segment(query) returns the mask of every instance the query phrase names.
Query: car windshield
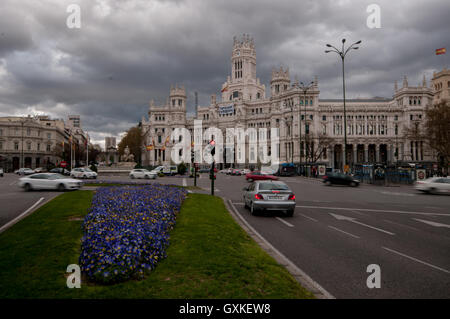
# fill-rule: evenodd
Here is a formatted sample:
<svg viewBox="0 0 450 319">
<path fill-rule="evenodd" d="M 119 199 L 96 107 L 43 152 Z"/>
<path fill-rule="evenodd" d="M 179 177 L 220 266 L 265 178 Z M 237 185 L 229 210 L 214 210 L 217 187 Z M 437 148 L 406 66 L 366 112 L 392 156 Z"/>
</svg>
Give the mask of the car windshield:
<svg viewBox="0 0 450 319">
<path fill-rule="evenodd" d="M 84 171 L 87 172 L 91 172 L 93 171 L 88 168 L 84 168 Z"/>
<path fill-rule="evenodd" d="M 48 174 L 48 179 L 53 180 L 62 179 L 66 178 L 65 177 L 59 174 L 50 174 L 49 176 Z"/>
<path fill-rule="evenodd" d="M 260 183 L 259 186 L 259 190 L 289 190 L 288 186 L 284 184 L 276 183 Z"/>
</svg>

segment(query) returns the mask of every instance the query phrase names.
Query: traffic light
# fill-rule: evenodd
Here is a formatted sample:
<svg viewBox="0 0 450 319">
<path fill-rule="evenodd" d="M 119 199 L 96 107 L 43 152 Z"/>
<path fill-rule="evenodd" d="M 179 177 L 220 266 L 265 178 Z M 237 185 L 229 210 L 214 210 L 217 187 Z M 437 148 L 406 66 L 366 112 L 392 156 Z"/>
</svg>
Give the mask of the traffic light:
<svg viewBox="0 0 450 319">
<path fill-rule="evenodd" d="M 209 144 L 211 148 L 211 152 L 210 152 L 213 157 L 215 154 L 215 141 L 213 140 L 211 140 Z"/>
</svg>

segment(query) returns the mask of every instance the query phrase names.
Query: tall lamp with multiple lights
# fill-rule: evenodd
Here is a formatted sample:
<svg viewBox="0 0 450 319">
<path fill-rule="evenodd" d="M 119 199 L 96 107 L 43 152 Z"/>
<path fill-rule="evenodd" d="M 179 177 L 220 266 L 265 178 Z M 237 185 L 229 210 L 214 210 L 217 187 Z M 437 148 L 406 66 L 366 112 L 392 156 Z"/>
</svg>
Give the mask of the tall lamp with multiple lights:
<svg viewBox="0 0 450 319">
<path fill-rule="evenodd" d="M 341 58 L 342 62 L 342 68 L 343 90 L 343 96 L 344 118 L 344 169 L 347 164 L 347 128 L 346 119 L 347 121 L 346 112 L 346 108 L 345 85 L 345 74 L 344 63 L 345 57 L 348 52 L 353 49 L 358 49 L 359 47 L 354 45 L 358 45 L 362 42 L 361 40 L 356 42 L 351 45 L 346 49 L 345 49 L 344 45 L 346 40 L 342 38 L 342 48 L 343 49 L 339 50 L 337 48 L 332 45 L 328 44 L 325 45 L 328 47 L 333 49 L 329 50 L 326 50 L 325 53 L 334 52 L 338 54 Z"/>
</svg>

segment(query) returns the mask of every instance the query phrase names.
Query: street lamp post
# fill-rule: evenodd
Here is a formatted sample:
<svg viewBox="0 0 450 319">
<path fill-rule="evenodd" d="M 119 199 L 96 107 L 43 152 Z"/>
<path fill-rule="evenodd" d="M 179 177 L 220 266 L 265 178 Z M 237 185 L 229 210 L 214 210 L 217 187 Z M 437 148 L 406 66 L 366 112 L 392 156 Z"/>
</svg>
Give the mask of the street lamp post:
<svg viewBox="0 0 450 319">
<path fill-rule="evenodd" d="M 303 101 L 305 108 L 305 142 L 304 146 L 305 150 L 305 162 L 306 160 L 306 126 L 307 122 L 306 117 L 306 95 L 307 91 L 311 89 L 315 82 L 311 81 L 308 85 L 306 85 L 302 82 L 301 81 L 299 87 L 303 94 Z M 302 156 L 302 152 L 301 145 L 302 141 L 301 126 L 301 105 L 299 102 L 299 141 L 300 161 L 300 166 L 301 168 Z"/>
<path fill-rule="evenodd" d="M 344 45 L 346 40 L 342 38 L 342 49 L 341 51 L 339 50 L 335 47 L 329 44 L 326 44 L 326 46 L 332 48 L 332 50 L 326 50 L 325 53 L 334 52 L 338 54 L 341 58 L 342 62 L 342 68 L 343 90 L 343 96 L 344 118 L 344 162 L 343 160 L 344 166 L 344 171 L 347 164 L 347 125 L 346 108 L 345 85 L 345 75 L 344 62 L 346 54 L 352 49 L 357 49 L 360 47 L 354 46 L 359 44 L 362 42 L 361 40 L 356 42 L 351 45 L 346 49 L 345 49 Z"/>
</svg>

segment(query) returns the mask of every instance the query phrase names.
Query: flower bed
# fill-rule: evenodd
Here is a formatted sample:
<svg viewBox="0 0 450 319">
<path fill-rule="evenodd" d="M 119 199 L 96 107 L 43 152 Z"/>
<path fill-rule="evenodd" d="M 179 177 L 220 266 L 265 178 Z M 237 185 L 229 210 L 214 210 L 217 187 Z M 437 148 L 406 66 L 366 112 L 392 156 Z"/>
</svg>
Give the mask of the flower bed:
<svg viewBox="0 0 450 319">
<path fill-rule="evenodd" d="M 169 231 L 174 227 L 176 216 L 187 193 L 184 189 L 163 185 L 155 185 L 108 187 L 99 188 L 94 196 L 90 210 L 83 223 L 83 233 L 80 260 L 80 268 L 89 280 L 107 284 L 119 282 L 134 278 L 142 278 L 145 272 L 155 268 L 159 260 L 166 257 L 166 248 L 169 243 Z"/>
</svg>

